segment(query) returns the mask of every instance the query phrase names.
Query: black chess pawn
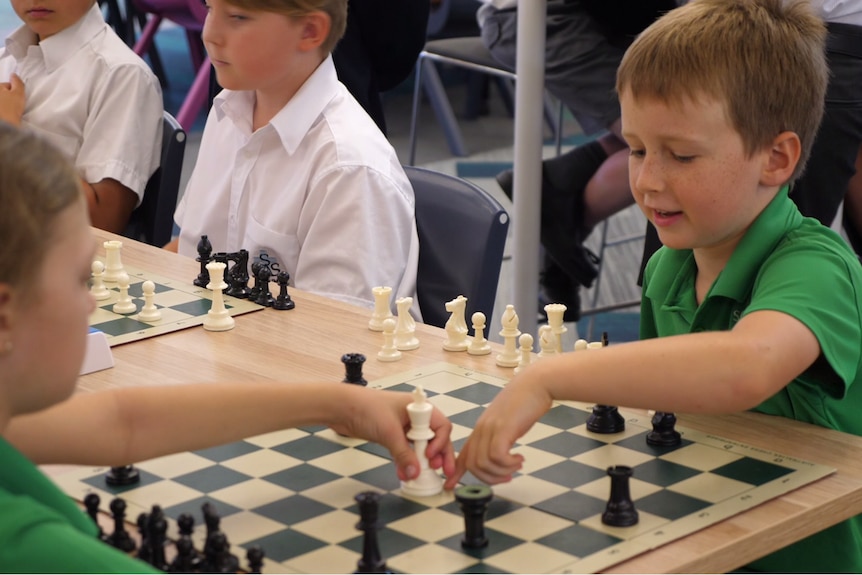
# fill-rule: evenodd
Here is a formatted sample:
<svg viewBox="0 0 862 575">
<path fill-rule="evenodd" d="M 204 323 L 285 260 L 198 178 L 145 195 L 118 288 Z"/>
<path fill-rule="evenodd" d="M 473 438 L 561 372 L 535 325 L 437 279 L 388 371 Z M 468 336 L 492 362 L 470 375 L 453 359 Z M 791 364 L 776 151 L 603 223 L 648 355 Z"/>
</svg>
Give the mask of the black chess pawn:
<svg viewBox="0 0 862 575">
<path fill-rule="evenodd" d="M 633 473 L 632 468 L 624 466 L 615 466 L 607 468 L 607 473 L 611 479 L 611 488 L 609 500 L 601 518 L 602 522 L 607 525 L 617 527 L 628 527 L 637 524 L 639 519 L 638 513 L 631 498 L 629 481 Z"/>
<path fill-rule="evenodd" d="M 136 524 L 140 537 L 140 545 L 136 555 L 137 558 L 148 563 L 151 555 L 151 548 L 149 542 L 149 513 L 143 512 L 138 515 L 136 520 Z"/>
<path fill-rule="evenodd" d="M 363 553 L 357 564 L 357 573 L 387 573 L 386 564 L 381 555 L 377 538 L 377 532 L 380 528 L 378 521 L 379 501 L 380 497 L 379 493 L 371 491 L 358 493 L 354 498 L 358 504 L 361 518 L 355 527 L 363 532 Z"/>
<path fill-rule="evenodd" d="M 367 386 L 367 381 L 363 375 L 363 365 L 366 360 L 366 356 L 360 353 L 346 353 L 340 358 L 345 367 L 346 374 L 343 382 L 359 385 Z"/>
<path fill-rule="evenodd" d="M 279 287 L 279 294 L 272 304 L 272 308 L 278 310 L 291 310 L 295 308 L 295 303 L 288 294 L 289 273 L 285 271 L 280 271 L 277 275 L 276 280 Z"/>
<path fill-rule="evenodd" d="M 108 485 L 115 486 L 125 486 L 135 484 L 140 481 L 140 472 L 132 465 L 121 466 L 111 467 L 105 476 L 105 480 Z"/>
<path fill-rule="evenodd" d="M 94 493 L 88 493 L 84 498 L 83 502 L 87 513 L 98 528 L 98 538 L 104 541 L 106 540 L 106 536 L 101 527 L 98 518 L 100 502 L 100 498 L 98 494 Z"/>
<path fill-rule="evenodd" d="M 480 549 L 488 546 L 488 539 L 485 532 L 484 525 L 488 506 L 493 496 L 491 488 L 485 485 L 466 485 L 455 489 L 455 497 L 464 515 L 465 521 L 465 534 L 461 541 L 462 546 L 469 549 Z"/>
<path fill-rule="evenodd" d="M 173 573 L 191 573 L 197 570 L 196 553 L 192 540 L 186 537 L 180 537 L 174 542 L 176 553 L 168 568 L 168 572 Z"/>
<path fill-rule="evenodd" d="M 653 416 L 651 422 L 654 429 L 646 435 L 646 441 L 649 445 L 665 447 L 674 447 L 681 445 L 681 434 L 674 429 L 676 422 L 676 418 L 673 412 L 656 412 Z"/>
<path fill-rule="evenodd" d="M 263 560 L 265 556 L 264 550 L 259 546 L 255 545 L 250 547 L 247 551 L 246 556 L 248 563 L 248 572 L 254 574 L 259 574 L 262 572 Z"/>
<path fill-rule="evenodd" d="M 271 278 L 271 270 L 268 265 L 262 264 L 260 266 L 256 276 L 257 279 L 256 286 L 259 286 L 259 291 L 254 301 L 260 305 L 268 307 L 272 306 L 274 300 L 269 289 L 269 282 Z"/>
<path fill-rule="evenodd" d="M 105 540 L 114 547 L 128 553 L 132 551 L 136 548 L 136 543 L 127 530 L 125 526 L 126 510 L 127 506 L 125 501 L 121 498 L 114 498 L 109 505 L 111 511 L 114 524 L 113 532 Z"/>
<path fill-rule="evenodd" d="M 188 540 L 191 547 L 189 560 L 191 562 L 193 570 L 197 568 L 197 563 L 199 563 L 201 559 L 201 553 L 194 549 L 192 539 L 195 521 L 193 516 L 189 513 L 181 513 L 176 520 L 179 536 L 175 544 L 179 544 L 181 540 L 186 539 Z"/>
<path fill-rule="evenodd" d="M 587 421 L 586 426 L 589 431 L 602 434 L 610 434 L 622 432 L 625 428 L 625 420 L 619 412 L 617 407 L 597 404 L 592 408 L 592 412 Z"/>
<path fill-rule="evenodd" d="M 225 534 L 219 531 L 212 534 L 210 538 L 208 549 L 205 554 L 204 559 L 200 567 L 202 572 L 213 573 L 236 573 L 239 568 L 239 562 L 237 557 L 229 552 L 229 543 Z"/>
<path fill-rule="evenodd" d="M 153 506 L 148 522 L 148 538 L 150 549 L 149 563 L 161 571 L 165 571 L 169 568 L 166 560 L 165 545 L 167 541 L 167 521 L 161 509 L 157 506 Z"/>
<path fill-rule="evenodd" d="M 195 286 L 206 288 L 210 280 L 208 271 L 205 266 L 210 262 L 213 247 L 207 235 L 202 235 L 200 240 L 197 245 L 198 256 L 196 259 L 200 264 L 200 272 L 193 282 Z"/>
<path fill-rule="evenodd" d="M 248 299 L 252 301 L 256 300 L 260 292 L 261 288 L 261 283 L 258 278 L 258 274 L 263 264 L 256 261 L 251 264 L 251 277 L 253 280 L 253 285 L 249 292 Z"/>
</svg>

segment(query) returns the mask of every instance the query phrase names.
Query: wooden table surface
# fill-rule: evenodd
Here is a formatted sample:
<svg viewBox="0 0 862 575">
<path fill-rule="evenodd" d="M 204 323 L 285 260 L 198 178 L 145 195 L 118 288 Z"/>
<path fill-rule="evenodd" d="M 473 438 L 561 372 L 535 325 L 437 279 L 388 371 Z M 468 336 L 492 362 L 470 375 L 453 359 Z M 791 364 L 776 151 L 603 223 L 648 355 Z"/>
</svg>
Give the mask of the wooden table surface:
<svg viewBox="0 0 862 575">
<path fill-rule="evenodd" d="M 491 357 L 446 352 L 440 347 L 446 332 L 436 327 L 417 325 L 420 349 L 404 353 L 401 361 L 386 363 L 375 360 L 383 337 L 366 329 L 370 311 L 297 290 L 290 290 L 297 309 L 281 312 L 268 309 L 238 316 L 234 330 L 213 333 L 197 327 L 114 347 L 115 368 L 80 377 L 78 390 L 89 391 L 119 386 L 228 381 L 274 380 L 289 382 L 316 380 L 340 381 L 344 376 L 341 354 L 356 351 L 368 356 L 363 372 L 369 381 L 443 360 L 495 376 L 511 377 L 511 370 L 497 367 Z M 862 511 L 862 438 L 778 417 L 743 413 L 723 416 L 678 415 L 681 425 L 775 452 L 837 468 L 836 473 L 693 534 L 612 567 L 610 572 L 727 572 Z M 200 269 L 194 260 L 94 229 L 99 240 L 122 239 L 122 262 L 162 276 L 190 283 Z"/>
</svg>

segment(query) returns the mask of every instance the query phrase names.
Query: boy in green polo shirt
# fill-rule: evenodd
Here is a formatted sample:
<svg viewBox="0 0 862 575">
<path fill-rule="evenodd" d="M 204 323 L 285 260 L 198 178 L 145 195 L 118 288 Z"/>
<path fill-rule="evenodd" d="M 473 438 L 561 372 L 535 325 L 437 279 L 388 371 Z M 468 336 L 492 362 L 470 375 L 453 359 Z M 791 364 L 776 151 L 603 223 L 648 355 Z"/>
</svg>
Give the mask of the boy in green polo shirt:
<svg viewBox="0 0 862 575">
<path fill-rule="evenodd" d="M 640 342 L 612 346 L 599 353 L 570 353 L 537 362 L 512 380 L 481 417 L 458 459 L 453 484 L 467 468 L 487 483 L 506 481 L 521 467 L 523 457 L 508 451 L 556 400 L 574 400 L 674 412 L 725 413 L 752 409 L 862 435 L 862 317 L 862 266 L 840 237 L 813 219 L 803 218 L 788 196 L 788 187 L 802 171 L 822 114 L 827 77 L 824 49 L 825 27 L 806 2 L 774 0 L 697 0 L 667 14 L 640 35 L 628 50 L 619 69 L 617 85 L 622 108 L 622 132 L 630 148 L 630 185 L 637 203 L 656 228 L 664 245 L 647 266 L 643 288 Z M 750 567 L 778 571 L 862 571 L 862 522 L 858 516 L 764 558 Z"/>
</svg>

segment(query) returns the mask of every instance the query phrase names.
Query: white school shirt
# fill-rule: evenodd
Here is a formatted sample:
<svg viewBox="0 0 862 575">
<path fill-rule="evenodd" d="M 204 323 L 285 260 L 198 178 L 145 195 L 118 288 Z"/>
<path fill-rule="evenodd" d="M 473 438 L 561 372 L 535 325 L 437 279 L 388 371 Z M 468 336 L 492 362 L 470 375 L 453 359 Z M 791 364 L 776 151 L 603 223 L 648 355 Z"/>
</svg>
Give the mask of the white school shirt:
<svg viewBox="0 0 862 575">
<path fill-rule="evenodd" d="M 826 22 L 849 24 L 862 26 L 862 0 L 812 0 L 812 5 L 815 9 Z"/>
<path fill-rule="evenodd" d="M 12 72 L 18 73 L 25 85 L 26 97 L 22 125 L 43 136 L 70 158 L 85 182 L 96 183 L 106 178 L 115 179 L 137 193 L 139 204 L 148 179 L 160 164 L 163 100 L 158 80 L 149 68 L 114 32 L 105 22 L 98 6 L 94 6 L 75 24 L 37 44 L 37 38 L 25 25 L 6 37 L 5 48 L 0 49 L 0 81 L 8 82 Z"/>
<path fill-rule="evenodd" d="M 322 63 L 284 107 L 269 123 L 252 133 L 251 123 L 255 97 L 254 92 L 223 90 L 216 98 L 206 123 L 195 168 L 174 216 L 180 229 L 179 253 L 196 258 L 201 235 L 207 235 L 214 252 L 247 249 L 253 261 L 262 251 L 290 276 L 291 286 L 372 309 L 374 302 L 372 287 L 392 286 L 393 298 L 414 297 L 411 314 L 419 320 L 416 280 L 419 248 L 415 219 L 413 190 L 390 143 L 337 78 L 331 56 Z"/>
</svg>

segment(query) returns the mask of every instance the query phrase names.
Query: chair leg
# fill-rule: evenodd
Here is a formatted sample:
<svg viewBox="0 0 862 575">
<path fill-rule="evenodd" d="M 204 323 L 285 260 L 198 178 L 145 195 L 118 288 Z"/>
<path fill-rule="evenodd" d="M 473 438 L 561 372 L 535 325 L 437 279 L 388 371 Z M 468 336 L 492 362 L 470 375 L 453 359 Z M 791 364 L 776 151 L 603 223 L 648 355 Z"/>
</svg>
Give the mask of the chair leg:
<svg viewBox="0 0 862 575">
<path fill-rule="evenodd" d="M 135 43 L 132 50 L 139 56 L 143 57 L 152 44 L 156 33 L 162 21 L 162 17 L 154 14 L 147 19 L 142 31 L 141 35 Z"/>
<path fill-rule="evenodd" d="M 468 155 L 458 123 L 449 101 L 444 87 L 435 66 L 432 61 L 426 59 L 422 62 L 424 67 L 422 85 L 425 89 L 428 97 L 436 116 L 444 131 L 449 149 L 454 156 L 463 157 Z"/>
<path fill-rule="evenodd" d="M 210 70 L 210 61 L 207 56 L 200 67 L 185 99 L 176 117 L 180 124 L 187 133 L 190 132 L 193 125 L 208 95 Z"/>
</svg>

